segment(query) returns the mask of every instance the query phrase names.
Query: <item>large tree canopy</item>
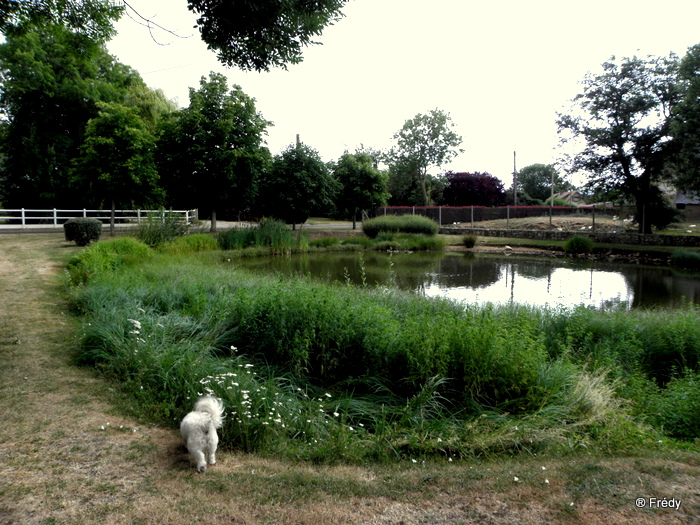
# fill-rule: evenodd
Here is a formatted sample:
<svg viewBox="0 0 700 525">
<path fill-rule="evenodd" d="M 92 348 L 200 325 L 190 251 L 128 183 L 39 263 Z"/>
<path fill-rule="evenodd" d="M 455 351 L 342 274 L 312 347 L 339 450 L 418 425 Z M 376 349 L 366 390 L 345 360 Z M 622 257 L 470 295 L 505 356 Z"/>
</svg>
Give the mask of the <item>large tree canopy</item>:
<svg viewBox="0 0 700 525">
<path fill-rule="evenodd" d="M 240 213 L 250 206 L 255 195 L 255 182 L 269 159 L 269 152 L 264 145 L 263 137 L 269 124 L 256 109 L 254 99 L 248 96 L 235 84 L 229 92 L 226 78 L 221 74 L 211 73 L 209 79 L 202 77 L 199 90 L 190 87 L 190 105 L 176 114 L 172 120 L 163 122 L 159 144 L 159 170 L 164 176 L 171 203 L 177 207 L 198 208 L 212 211 L 212 229 L 216 230 L 216 210 Z"/>
<path fill-rule="evenodd" d="M 61 25 L 75 32 L 84 34 L 95 40 L 105 41 L 113 35 L 113 22 L 118 19 L 124 6 L 110 0 L 0 0 L 0 32 L 9 35 L 14 35 L 25 32 L 33 28 L 40 28 L 50 25 Z"/>
<path fill-rule="evenodd" d="M 679 64 L 677 88 L 682 97 L 674 109 L 671 127 L 672 135 L 677 143 L 676 172 L 676 183 L 681 189 L 693 191 L 700 195 L 700 43 L 690 48 Z"/>
<path fill-rule="evenodd" d="M 336 208 L 339 215 L 344 218 L 352 217 L 354 230 L 356 226 L 357 210 L 370 210 L 386 205 L 389 195 L 387 191 L 387 175 L 377 169 L 371 156 L 367 153 L 361 153 L 351 154 L 347 153 L 342 156 L 334 167 L 333 174 L 340 186 L 336 201 Z"/>
<path fill-rule="evenodd" d="M 261 178 L 259 200 L 259 211 L 266 216 L 273 217 L 294 225 L 304 223 L 313 209 L 330 209 L 337 187 L 327 167 L 316 150 L 302 143 L 291 146 L 274 158 L 271 169 Z"/>
<path fill-rule="evenodd" d="M 81 204 L 79 195 L 74 192 L 70 183 L 70 168 L 72 160 L 78 156 L 83 140 L 87 122 L 98 115 L 98 102 L 122 102 L 131 86 L 144 83 L 134 70 L 117 62 L 107 52 L 101 43 L 82 33 L 76 33 L 58 25 L 48 25 L 42 28 L 7 36 L 7 41 L 0 45 L 0 69 L 2 73 L 2 90 L 0 94 L 0 110 L 6 119 L 4 140 L 0 146 L 4 159 L 0 173 L 4 205 L 10 207 L 51 207 L 60 202 L 62 206 L 71 207 Z"/>
<path fill-rule="evenodd" d="M 517 174 L 517 178 L 518 190 L 523 192 L 529 197 L 538 201 L 544 202 L 550 198 L 553 191 L 558 192 L 572 190 L 573 186 L 561 177 L 555 166 L 542 164 L 537 163 L 527 166 L 521 169 Z"/>
<path fill-rule="evenodd" d="M 429 205 L 429 199 L 426 182 L 428 171 L 431 167 L 439 167 L 447 163 L 462 151 L 458 148 L 463 139 L 452 129 L 450 115 L 436 108 L 427 114 L 418 114 L 412 119 L 407 120 L 399 131 L 395 133 L 396 146 L 387 154 L 388 160 L 391 165 L 397 164 L 413 166 L 419 182 L 424 205 Z"/>
<path fill-rule="evenodd" d="M 239 67 L 245 70 L 268 70 L 272 66 L 284 66 L 302 61 L 302 48 L 314 43 L 313 39 L 319 36 L 325 27 L 340 19 L 342 15 L 340 10 L 347 0 L 188 0 L 188 8 L 199 16 L 197 21 L 203 41 L 212 49 L 217 51 L 219 60 L 226 65 Z"/>
<path fill-rule="evenodd" d="M 564 142 L 572 140 L 581 144 L 579 151 L 572 157 L 568 167 L 570 172 L 586 173 L 593 187 L 603 187 L 618 190 L 632 197 L 636 205 L 636 216 L 640 232 L 650 233 L 652 225 L 662 226 L 666 216 L 658 185 L 662 180 L 671 178 L 670 170 L 675 148 L 670 133 L 671 111 L 680 98 L 676 85 L 677 59 L 673 55 L 669 58 L 662 57 L 613 59 L 603 64 L 603 73 L 587 75 L 583 82 L 583 92 L 574 99 L 574 108 L 570 114 L 559 114 L 558 125 Z"/>
</svg>

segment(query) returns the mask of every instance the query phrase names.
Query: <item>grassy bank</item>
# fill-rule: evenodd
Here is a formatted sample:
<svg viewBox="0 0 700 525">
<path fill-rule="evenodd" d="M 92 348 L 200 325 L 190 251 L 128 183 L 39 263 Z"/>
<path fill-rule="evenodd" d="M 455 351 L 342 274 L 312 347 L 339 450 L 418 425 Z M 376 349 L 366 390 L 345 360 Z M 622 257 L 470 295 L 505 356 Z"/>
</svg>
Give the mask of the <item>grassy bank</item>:
<svg viewBox="0 0 700 525">
<path fill-rule="evenodd" d="M 605 312 L 586 309 L 555 310 L 520 307 L 462 306 L 443 300 L 430 300 L 389 289 L 360 288 L 254 276 L 220 263 L 229 257 L 219 251 L 185 257 L 151 253 L 125 256 L 122 240 L 114 243 L 114 263 L 104 265 L 105 242 L 87 250 L 70 266 L 81 284 L 73 289 L 75 307 L 86 318 L 78 362 L 97 367 L 132 397 L 134 409 L 156 421 L 173 424 L 183 416 L 197 396 L 207 392 L 225 400 L 228 418 L 221 437 L 225 446 L 327 463 L 436 457 L 453 458 L 519 453 L 566 453 L 582 450 L 618 451 L 636 448 L 690 446 L 698 434 L 700 404 L 678 402 L 682 399 L 700 399 L 697 374 L 700 351 L 700 314 L 694 306 L 674 311 L 636 312 Z M 102 270 L 90 274 L 94 249 Z"/>
</svg>

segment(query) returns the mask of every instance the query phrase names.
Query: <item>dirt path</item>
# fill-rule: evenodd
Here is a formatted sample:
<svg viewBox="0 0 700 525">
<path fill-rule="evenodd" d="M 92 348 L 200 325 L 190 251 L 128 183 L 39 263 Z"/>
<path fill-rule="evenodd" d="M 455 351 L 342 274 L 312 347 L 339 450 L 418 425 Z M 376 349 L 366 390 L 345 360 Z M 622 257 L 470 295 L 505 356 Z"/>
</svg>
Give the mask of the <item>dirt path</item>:
<svg viewBox="0 0 700 525">
<path fill-rule="evenodd" d="M 150 428 L 118 413 L 119 395 L 90 371 L 70 365 L 69 353 L 76 345 L 77 322 L 66 313 L 66 304 L 57 283 L 66 256 L 78 250 L 55 235 L 0 235 L 0 524 L 169 524 L 192 523 L 221 524 L 457 524 L 513 524 L 562 523 L 611 524 L 700 523 L 700 461 L 641 459 L 584 460 L 581 466 L 571 459 L 540 459 L 452 464 L 370 467 L 324 467 L 272 460 L 223 450 L 218 463 L 204 475 L 196 474 L 174 428 Z M 642 511 L 629 504 L 631 495 L 683 497 L 683 511 Z M 588 485 L 577 484 L 577 472 L 588 477 L 590 469 L 597 477 Z M 613 487 L 596 493 L 604 481 Z"/>
</svg>

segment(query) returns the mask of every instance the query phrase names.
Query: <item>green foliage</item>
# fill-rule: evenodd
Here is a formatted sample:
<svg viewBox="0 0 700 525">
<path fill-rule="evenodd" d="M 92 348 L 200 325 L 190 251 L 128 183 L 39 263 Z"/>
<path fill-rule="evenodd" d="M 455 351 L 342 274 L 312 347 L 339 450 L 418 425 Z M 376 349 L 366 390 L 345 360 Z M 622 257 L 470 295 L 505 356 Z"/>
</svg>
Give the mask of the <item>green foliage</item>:
<svg viewBox="0 0 700 525">
<path fill-rule="evenodd" d="M 138 262 L 151 256 L 151 251 L 148 246 L 132 238 L 127 237 L 100 242 L 92 245 L 70 259 L 67 265 L 67 280 L 70 285 L 84 285 L 97 276 L 107 274 L 125 265 Z"/>
<path fill-rule="evenodd" d="M 532 198 L 542 202 L 548 200 L 551 196 L 553 182 L 555 187 L 555 193 L 574 189 L 572 185 L 560 176 L 554 165 L 534 164 L 525 167 L 518 171 L 517 176 L 517 181 L 518 189 L 523 191 Z"/>
<path fill-rule="evenodd" d="M 677 267 L 691 269 L 700 269 L 700 254 L 696 252 L 683 249 L 675 249 L 671 256 L 671 264 Z"/>
<path fill-rule="evenodd" d="M 218 52 L 218 59 L 227 66 L 236 66 L 244 70 L 268 71 L 270 67 L 284 67 L 288 64 L 295 64 L 302 61 L 302 49 L 314 43 L 325 27 L 342 18 L 341 9 L 347 0 L 317 0 L 313 2 L 280 2 L 272 0 L 258 0 L 254 3 L 237 0 L 228 1 L 225 6 L 203 0 L 190 0 L 187 7 L 198 15 L 197 24 L 203 41 L 211 48 Z"/>
<path fill-rule="evenodd" d="M 92 242 L 99 240 L 102 232 L 102 224 L 99 220 L 91 218 L 73 218 L 65 222 L 63 226 L 66 241 L 73 241 L 79 246 L 86 246 Z"/>
<path fill-rule="evenodd" d="M 426 181 L 430 167 L 438 167 L 447 163 L 461 152 L 458 148 L 463 139 L 452 129 L 450 115 L 438 109 L 435 109 L 426 114 L 418 114 L 412 119 L 407 120 L 399 131 L 395 133 L 396 147 L 392 149 L 388 155 L 390 164 L 402 164 L 411 166 L 419 183 L 423 200 L 421 204 L 427 206 L 429 201 Z"/>
<path fill-rule="evenodd" d="M 269 161 L 269 152 L 264 145 L 263 137 L 270 122 L 266 121 L 256 109 L 254 100 L 243 92 L 240 86 L 234 84 L 229 92 L 226 76 L 212 72 L 208 79 L 201 77 L 199 90 L 191 88 L 189 105 L 161 123 L 159 130 L 158 170 L 169 175 L 165 183 L 171 206 L 179 208 L 195 208 L 212 211 L 212 230 L 216 230 L 216 211 L 238 213 L 248 208 L 256 193 L 255 182 Z"/>
<path fill-rule="evenodd" d="M 581 138 L 582 150 L 572 156 L 568 171 L 586 173 L 590 177 L 589 186 L 607 190 L 616 190 L 634 200 L 636 207 L 635 216 L 641 233 L 651 233 L 653 225 L 662 226 L 669 218 L 668 208 L 663 205 L 657 181 L 674 171 L 678 147 L 669 141 L 672 109 L 680 101 L 683 90 L 677 79 L 678 62 L 674 54 L 669 57 L 625 58 L 618 60 L 613 57 L 602 65 L 602 73 L 587 75 L 583 82 L 583 92 L 574 99 L 574 107 L 569 115 L 559 115 L 558 124 L 562 143 Z"/>
<path fill-rule="evenodd" d="M 325 237 L 316 239 L 309 241 L 309 246 L 314 247 L 327 248 L 337 246 L 341 244 L 341 241 L 336 237 Z"/>
<path fill-rule="evenodd" d="M 159 250 L 164 253 L 175 255 L 183 255 L 192 253 L 196 253 L 204 251 L 211 251 L 219 249 L 218 241 L 213 236 L 206 234 L 201 233 L 197 234 L 190 234 L 178 237 L 173 240 L 159 244 Z"/>
<path fill-rule="evenodd" d="M 295 233 L 282 221 L 267 218 L 262 220 L 255 226 L 244 228 L 235 228 L 219 233 L 217 239 L 220 248 L 224 250 L 234 250 L 253 247 L 271 247 L 271 253 L 276 254 L 302 250 L 308 245 L 306 233 L 302 232 Z"/>
<path fill-rule="evenodd" d="M 313 211 L 327 212 L 332 206 L 334 196 L 337 190 L 337 183 L 331 176 L 329 170 L 316 151 L 302 143 L 290 147 L 275 157 L 270 170 L 260 178 L 258 208 L 261 215 L 274 218 L 295 225 L 304 223 Z"/>
<path fill-rule="evenodd" d="M 83 208 L 86 204 L 83 200 L 83 191 L 77 191 L 71 177 L 72 160 L 78 157 L 86 125 L 89 120 L 98 116 L 98 102 L 117 103 L 123 101 L 128 85 L 143 84 L 137 72 L 115 61 L 101 42 L 94 40 L 88 35 L 51 24 L 46 25 L 6 36 L 6 41 L 0 45 L 0 69 L 4 72 L 0 108 L 7 118 L 8 123 L 1 151 L 4 156 L 0 176 L 3 180 L 3 204 L 8 207 L 52 207 L 59 201 L 67 208 Z"/>
<path fill-rule="evenodd" d="M 464 235 L 462 239 L 462 243 L 467 249 L 472 248 L 475 246 L 477 238 L 473 235 Z"/>
<path fill-rule="evenodd" d="M 439 227 L 436 222 L 426 217 L 418 215 L 387 215 L 364 221 L 362 227 L 363 231 L 368 237 L 373 238 L 377 237 L 381 233 L 414 233 L 428 235 L 433 235 L 437 234 Z"/>
<path fill-rule="evenodd" d="M 660 389 L 655 397 L 651 399 L 652 405 L 649 411 L 650 415 L 649 420 L 656 426 L 663 429 L 671 437 L 688 440 L 697 439 L 700 434 L 700 373 L 689 371 L 674 378 L 667 384 L 665 389 Z"/>
<path fill-rule="evenodd" d="M 85 188 L 84 197 L 87 202 L 121 208 L 154 207 L 162 203 L 164 195 L 158 181 L 158 176 L 153 155 L 155 147 L 155 137 L 141 118 L 136 108 L 114 103 L 98 103 L 99 111 L 98 115 L 87 123 L 84 142 L 80 148 L 80 156 L 74 160 L 73 182 L 77 188 Z"/>
<path fill-rule="evenodd" d="M 696 387 L 667 381 L 667 386 L 642 387 L 645 375 L 660 367 L 676 366 L 682 352 L 686 366 L 697 368 L 700 323 L 697 310 L 663 314 L 595 311 L 591 309 L 543 310 L 514 306 L 469 306 L 378 289 L 325 285 L 301 279 L 263 278 L 197 259 L 160 258 L 134 272 L 110 272 L 110 266 L 102 266 L 101 276 L 75 291 L 76 306 L 86 315 L 86 326 L 78 361 L 100 368 L 133 397 L 149 419 L 169 423 L 185 415 L 197 395 L 209 393 L 222 398 L 230 415 L 221 434 L 222 443 L 246 450 L 268 451 L 319 462 L 356 461 L 439 455 L 457 456 L 586 449 L 625 450 L 653 440 L 655 435 L 633 422 L 617 395 L 625 394 L 635 415 L 647 418 L 649 406 L 659 407 Z"/>
<path fill-rule="evenodd" d="M 376 168 L 372 157 L 366 153 L 359 153 L 353 154 L 345 153 L 334 166 L 333 175 L 340 184 L 340 189 L 335 200 L 338 215 L 343 218 L 352 218 L 354 224 L 358 210 L 372 210 L 386 205 L 389 195 L 387 191 L 387 176 Z"/>
<path fill-rule="evenodd" d="M 135 231 L 135 236 L 142 242 L 151 247 L 156 247 L 169 242 L 188 233 L 189 227 L 180 215 L 161 210 L 162 211 L 152 213 L 147 217 L 142 219 Z"/>
<path fill-rule="evenodd" d="M 593 242 L 590 238 L 578 235 L 575 235 L 569 239 L 565 242 L 563 247 L 565 252 L 572 254 L 581 254 L 590 253 L 593 249 Z"/>
</svg>

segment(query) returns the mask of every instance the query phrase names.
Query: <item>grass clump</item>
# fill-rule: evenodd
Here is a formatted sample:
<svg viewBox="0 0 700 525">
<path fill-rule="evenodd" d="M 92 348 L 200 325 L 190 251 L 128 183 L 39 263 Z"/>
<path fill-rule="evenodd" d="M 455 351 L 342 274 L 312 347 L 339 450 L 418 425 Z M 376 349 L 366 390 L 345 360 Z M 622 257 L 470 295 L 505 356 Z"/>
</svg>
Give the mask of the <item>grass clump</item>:
<svg viewBox="0 0 700 525">
<path fill-rule="evenodd" d="M 428 236 L 433 236 L 438 233 L 439 227 L 436 222 L 426 217 L 418 215 L 387 215 L 364 221 L 362 225 L 363 232 L 370 238 L 375 238 L 381 233 L 403 233 L 420 234 Z"/>
<path fill-rule="evenodd" d="M 466 235 L 462 237 L 462 243 L 465 247 L 469 249 L 474 247 L 476 244 L 477 239 L 476 236 L 472 235 Z"/>
<path fill-rule="evenodd" d="M 160 245 L 159 250 L 164 253 L 181 255 L 206 251 L 211 251 L 219 249 L 219 245 L 216 239 L 210 235 L 202 233 L 197 234 L 191 234 L 179 237 L 173 240 L 164 243 Z"/>
<path fill-rule="evenodd" d="M 124 265 L 140 261 L 151 256 L 151 249 L 144 244 L 132 238 L 127 237 L 105 241 L 94 244 L 70 259 L 67 265 L 67 280 L 70 285 L 84 285 L 95 276 L 111 272 Z"/>
<path fill-rule="evenodd" d="M 690 269 L 700 269 L 700 253 L 682 249 L 673 250 L 671 257 L 671 264 L 676 267 Z"/>
<path fill-rule="evenodd" d="M 593 242 L 590 238 L 578 235 L 575 235 L 569 239 L 565 242 L 563 248 L 565 252 L 576 255 L 590 253 L 593 249 Z"/>
<path fill-rule="evenodd" d="M 251 227 L 228 230 L 220 233 L 217 238 L 220 248 L 224 250 L 236 250 L 253 247 L 266 247 L 274 254 L 287 254 L 296 251 L 305 251 L 308 247 L 308 239 L 305 233 L 300 231 L 295 234 L 283 221 L 265 218 L 256 225 Z"/>
<path fill-rule="evenodd" d="M 189 227 L 182 217 L 164 210 L 152 213 L 142 220 L 136 229 L 135 234 L 138 240 L 151 247 L 156 247 L 173 240 L 188 233 Z"/>
</svg>

